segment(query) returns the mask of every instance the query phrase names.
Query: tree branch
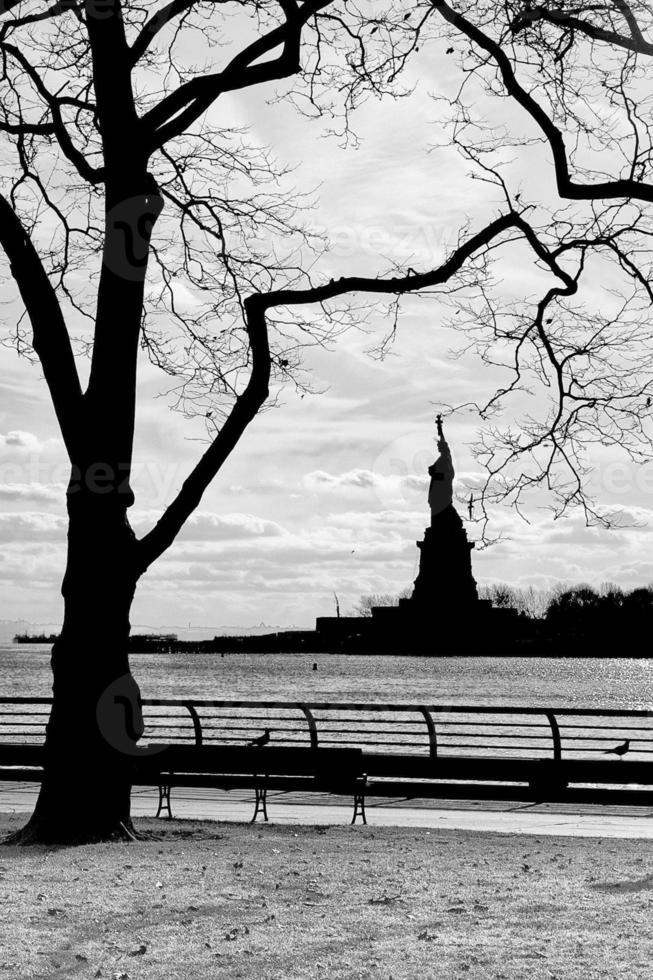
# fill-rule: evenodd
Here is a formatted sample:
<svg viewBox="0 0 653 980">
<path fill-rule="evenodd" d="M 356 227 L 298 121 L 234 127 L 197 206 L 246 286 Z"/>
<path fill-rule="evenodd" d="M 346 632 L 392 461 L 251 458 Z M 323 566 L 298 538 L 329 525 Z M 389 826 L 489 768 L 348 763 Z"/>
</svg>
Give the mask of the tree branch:
<svg viewBox="0 0 653 980">
<path fill-rule="evenodd" d="M 68 332 L 58 299 L 35 248 L 17 215 L 5 197 L 0 194 L 0 243 L 9 260 L 12 274 L 18 286 L 33 328 L 33 347 L 40 360 L 69 457 L 74 460 L 79 438 L 79 425 L 82 412 L 82 392 Z"/>
<path fill-rule="evenodd" d="M 239 396 L 216 438 L 184 483 L 179 493 L 152 530 L 142 538 L 137 547 L 137 558 L 138 570 L 142 573 L 172 544 L 180 530 L 199 504 L 205 491 L 235 447 L 248 425 L 252 421 L 267 398 L 271 364 L 264 304 L 260 295 L 254 295 L 245 300 L 245 314 L 252 358 L 252 368 L 247 386 Z"/>
<path fill-rule="evenodd" d="M 156 37 L 171 20 L 190 9 L 196 4 L 199 0 L 173 0 L 161 8 L 151 17 L 147 20 L 130 49 L 130 59 L 134 67 L 147 51 Z"/>
<path fill-rule="evenodd" d="M 107 179 L 119 184 L 121 173 L 128 161 L 134 159 L 141 149 L 141 133 L 132 86 L 130 57 L 119 0 L 85 0 L 88 35 L 92 56 L 94 89 L 96 94 L 97 112 L 102 138 L 105 163 L 107 170 Z M 112 207 L 111 192 L 108 186 L 108 207 Z M 99 2 L 101 9 L 101 17 L 94 9 Z M 144 159 L 139 162 L 141 170 L 145 163 Z"/>
<path fill-rule="evenodd" d="M 21 123 L 13 124 L 0 122 L 0 132 L 4 132 L 11 135 L 23 136 L 30 135 L 56 135 L 56 128 L 53 123 Z"/>
<path fill-rule="evenodd" d="M 511 228 L 520 229 L 539 258 L 568 286 L 573 283 L 573 279 L 558 263 L 556 259 L 542 244 L 532 228 L 518 213 L 511 212 L 492 221 L 481 231 L 472 236 L 451 255 L 438 269 L 425 273 L 415 273 L 405 276 L 381 278 L 357 277 L 343 277 L 321 286 L 301 290 L 289 289 L 272 291 L 261 295 L 265 308 L 289 305 L 302 305 L 324 302 L 350 292 L 366 292 L 376 294 L 393 294 L 422 290 L 445 283 L 460 270 L 466 261 L 481 248 L 490 244 L 497 236 Z"/>
<path fill-rule="evenodd" d="M 630 30 L 630 36 L 606 29 L 559 9 L 551 10 L 546 7 L 531 7 L 526 9 L 515 18 L 512 25 L 513 32 L 518 33 L 540 20 L 564 29 L 577 32 L 593 39 L 617 46 L 633 52 L 649 56 L 653 56 L 653 44 L 645 39 L 633 14 L 628 5 L 620 0 L 615 0 L 615 5 L 625 18 Z"/>
<path fill-rule="evenodd" d="M 653 186 L 630 178 L 591 183 L 578 183 L 571 179 L 566 148 L 562 133 L 543 109 L 518 81 L 509 58 L 499 44 L 470 22 L 462 15 L 453 10 L 444 0 L 430 0 L 434 7 L 444 19 L 490 55 L 497 65 L 507 92 L 531 116 L 546 138 L 552 151 L 558 191 L 562 197 L 577 200 L 587 200 L 627 198 L 653 202 Z"/>
<path fill-rule="evenodd" d="M 47 8 L 39 13 L 37 13 L 13 18 L 5 22 L 0 30 L 0 38 L 4 38 L 8 32 L 16 29 L 16 28 L 54 18 L 70 10 L 79 10 L 81 4 L 81 0 L 59 0 Z M 5 3 L 0 2 L 0 16 L 9 11 L 13 7 L 23 0 L 16 0 L 17 2 Z"/>
<path fill-rule="evenodd" d="M 155 180 L 148 172 L 142 125 L 138 117 L 132 83 L 130 58 L 120 0 L 86 0 L 88 36 L 92 55 L 93 77 L 106 177 L 105 220 L 102 264 L 97 292 L 95 330 L 86 400 L 89 413 L 93 420 L 96 443 L 107 460 L 129 474 L 133 448 L 138 352 L 143 313 L 145 283 L 152 231 L 161 211 L 162 203 Z M 140 255 L 129 255 L 125 245 L 128 240 L 132 249 L 138 248 Z M 115 265 L 116 255 L 125 259 L 124 265 Z"/>
<path fill-rule="evenodd" d="M 204 493 L 267 397 L 270 372 L 270 357 L 266 316 L 268 308 L 283 306 L 297 306 L 320 303 L 351 292 L 365 292 L 381 294 L 394 294 L 420 290 L 445 283 L 457 273 L 469 258 L 499 235 L 512 228 L 520 229 L 538 255 L 572 292 L 575 287 L 574 280 L 559 265 L 555 257 L 542 244 L 529 224 L 518 214 L 511 212 L 496 219 L 466 241 L 437 269 L 427 273 L 385 278 L 344 277 L 321 286 L 304 289 L 285 289 L 253 294 L 245 300 L 245 312 L 252 353 L 252 369 L 248 385 L 238 399 L 217 437 L 183 485 L 178 495 L 155 526 L 139 543 L 139 565 L 143 571 L 170 546 L 185 523 L 199 504 Z"/>
<path fill-rule="evenodd" d="M 20 4 L 23 0 L 0 0 L 0 17 L 7 13 Z"/>
<path fill-rule="evenodd" d="M 102 179 L 102 171 L 94 168 L 87 161 L 83 153 L 76 148 L 66 127 L 61 112 L 61 104 L 78 104 L 76 100 L 60 99 L 50 93 L 36 69 L 30 63 L 19 48 L 12 44 L 3 41 L 1 50 L 11 56 L 22 68 L 32 82 L 36 90 L 48 107 L 52 117 L 51 131 L 55 136 L 63 153 L 75 167 L 80 175 L 91 184 L 98 184 Z M 20 132 L 41 132 L 33 127 L 21 124 Z"/>
<path fill-rule="evenodd" d="M 237 90 L 290 76 L 299 71 L 301 32 L 308 20 L 317 12 L 330 4 L 333 0 L 307 0 L 299 9 L 294 0 L 284 1 L 281 5 L 287 21 L 250 44 L 237 55 L 222 72 L 195 79 L 183 85 L 143 116 L 143 122 L 149 131 L 150 152 L 154 152 L 171 139 L 182 134 L 225 92 Z M 283 51 L 278 58 L 260 63 L 254 63 L 281 45 Z"/>
</svg>

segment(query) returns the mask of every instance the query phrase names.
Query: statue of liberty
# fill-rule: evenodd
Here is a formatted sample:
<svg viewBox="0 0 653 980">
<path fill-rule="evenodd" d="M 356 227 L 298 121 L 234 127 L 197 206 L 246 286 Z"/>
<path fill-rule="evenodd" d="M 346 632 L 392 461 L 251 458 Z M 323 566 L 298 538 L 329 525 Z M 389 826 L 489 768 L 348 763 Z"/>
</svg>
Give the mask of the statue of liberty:
<svg viewBox="0 0 653 980">
<path fill-rule="evenodd" d="M 454 468 L 451 451 L 443 433 L 442 415 L 436 417 L 438 457 L 428 469 L 430 480 L 428 497 L 431 519 L 422 542 L 417 542 L 420 553 L 420 569 L 410 601 L 419 605 L 429 617 L 436 609 L 445 610 L 451 619 L 455 610 L 468 609 L 478 601 L 477 587 L 472 573 L 470 553 L 474 543 L 469 542 L 461 519 L 453 502 L 453 490 Z"/>
<path fill-rule="evenodd" d="M 437 446 L 439 455 L 433 464 L 429 467 L 428 472 L 431 477 L 428 494 L 428 499 L 431 515 L 431 526 L 433 526 L 435 518 L 452 505 L 453 493 L 453 480 L 455 473 L 451 453 L 443 434 L 442 417 L 439 413 L 436 420 L 438 436 Z"/>
</svg>

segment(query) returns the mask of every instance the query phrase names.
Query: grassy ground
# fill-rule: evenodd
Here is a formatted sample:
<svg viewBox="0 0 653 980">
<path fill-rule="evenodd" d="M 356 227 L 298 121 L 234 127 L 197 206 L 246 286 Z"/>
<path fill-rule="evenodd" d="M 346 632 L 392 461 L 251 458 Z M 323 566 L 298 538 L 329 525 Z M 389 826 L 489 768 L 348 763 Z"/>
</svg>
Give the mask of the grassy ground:
<svg viewBox="0 0 653 980">
<path fill-rule="evenodd" d="M 111 980 L 211 980 L 304 980 L 308 978 L 398 980 L 477 978 L 484 980 L 582 980 L 651 978 L 653 946 L 650 935 L 653 887 L 653 854 L 647 841 L 518 837 L 498 834 L 363 827 L 305 827 L 141 821 L 139 828 L 156 832 L 158 839 L 141 843 L 60 849 L 0 848 L 0 978 L 107 978 Z M 4 819 L 0 824 L 2 833 L 17 825 Z"/>
</svg>

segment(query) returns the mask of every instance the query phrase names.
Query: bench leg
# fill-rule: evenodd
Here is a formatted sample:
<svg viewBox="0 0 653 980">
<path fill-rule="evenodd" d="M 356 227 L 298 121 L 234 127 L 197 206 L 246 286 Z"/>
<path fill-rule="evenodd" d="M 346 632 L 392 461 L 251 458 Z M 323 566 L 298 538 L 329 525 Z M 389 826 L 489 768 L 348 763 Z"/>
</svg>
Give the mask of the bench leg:
<svg viewBox="0 0 653 980">
<path fill-rule="evenodd" d="M 354 805 L 353 816 L 351 821 L 351 825 L 355 824 L 358 816 L 362 816 L 362 822 L 365 826 L 367 824 L 365 807 L 365 790 L 360 790 L 354 794 Z"/>
<path fill-rule="evenodd" d="M 166 813 L 167 819 L 172 819 L 171 804 L 171 784 L 169 783 L 159 784 L 159 803 L 156 815 L 156 818 L 160 817 L 163 813 L 163 811 L 167 811 Z"/>
<path fill-rule="evenodd" d="M 255 823 L 259 813 L 263 813 L 264 821 L 268 823 L 267 802 L 267 787 L 264 782 L 255 786 L 255 808 L 251 823 Z"/>
<path fill-rule="evenodd" d="M 569 786 L 565 780 L 552 778 L 544 780 L 531 780 L 529 784 L 529 788 L 533 795 L 533 799 L 537 803 L 549 801 L 557 801 L 564 797 L 564 793 Z"/>
</svg>

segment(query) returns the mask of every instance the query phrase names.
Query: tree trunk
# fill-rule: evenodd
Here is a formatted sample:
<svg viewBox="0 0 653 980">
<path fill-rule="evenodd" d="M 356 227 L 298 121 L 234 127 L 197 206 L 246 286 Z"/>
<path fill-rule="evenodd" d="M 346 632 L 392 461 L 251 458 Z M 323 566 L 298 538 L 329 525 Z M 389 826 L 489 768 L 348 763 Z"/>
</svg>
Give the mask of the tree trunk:
<svg viewBox="0 0 653 980">
<path fill-rule="evenodd" d="M 79 843 L 133 836 L 130 814 L 131 773 L 142 726 L 139 690 L 130 672 L 127 649 L 130 626 L 129 616 L 136 585 L 134 553 L 135 538 L 125 515 L 132 495 L 121 500 L 113 491 L 106 495 L 71 485 L 68 498 L 69 522 L 67 567 L 62 590 L 65 602 L 64 624 L 52 651 L 53 707 L 47 727 L 43 783 L 32 819 L 12 840 L 16 843 Z"/>
</svg>

